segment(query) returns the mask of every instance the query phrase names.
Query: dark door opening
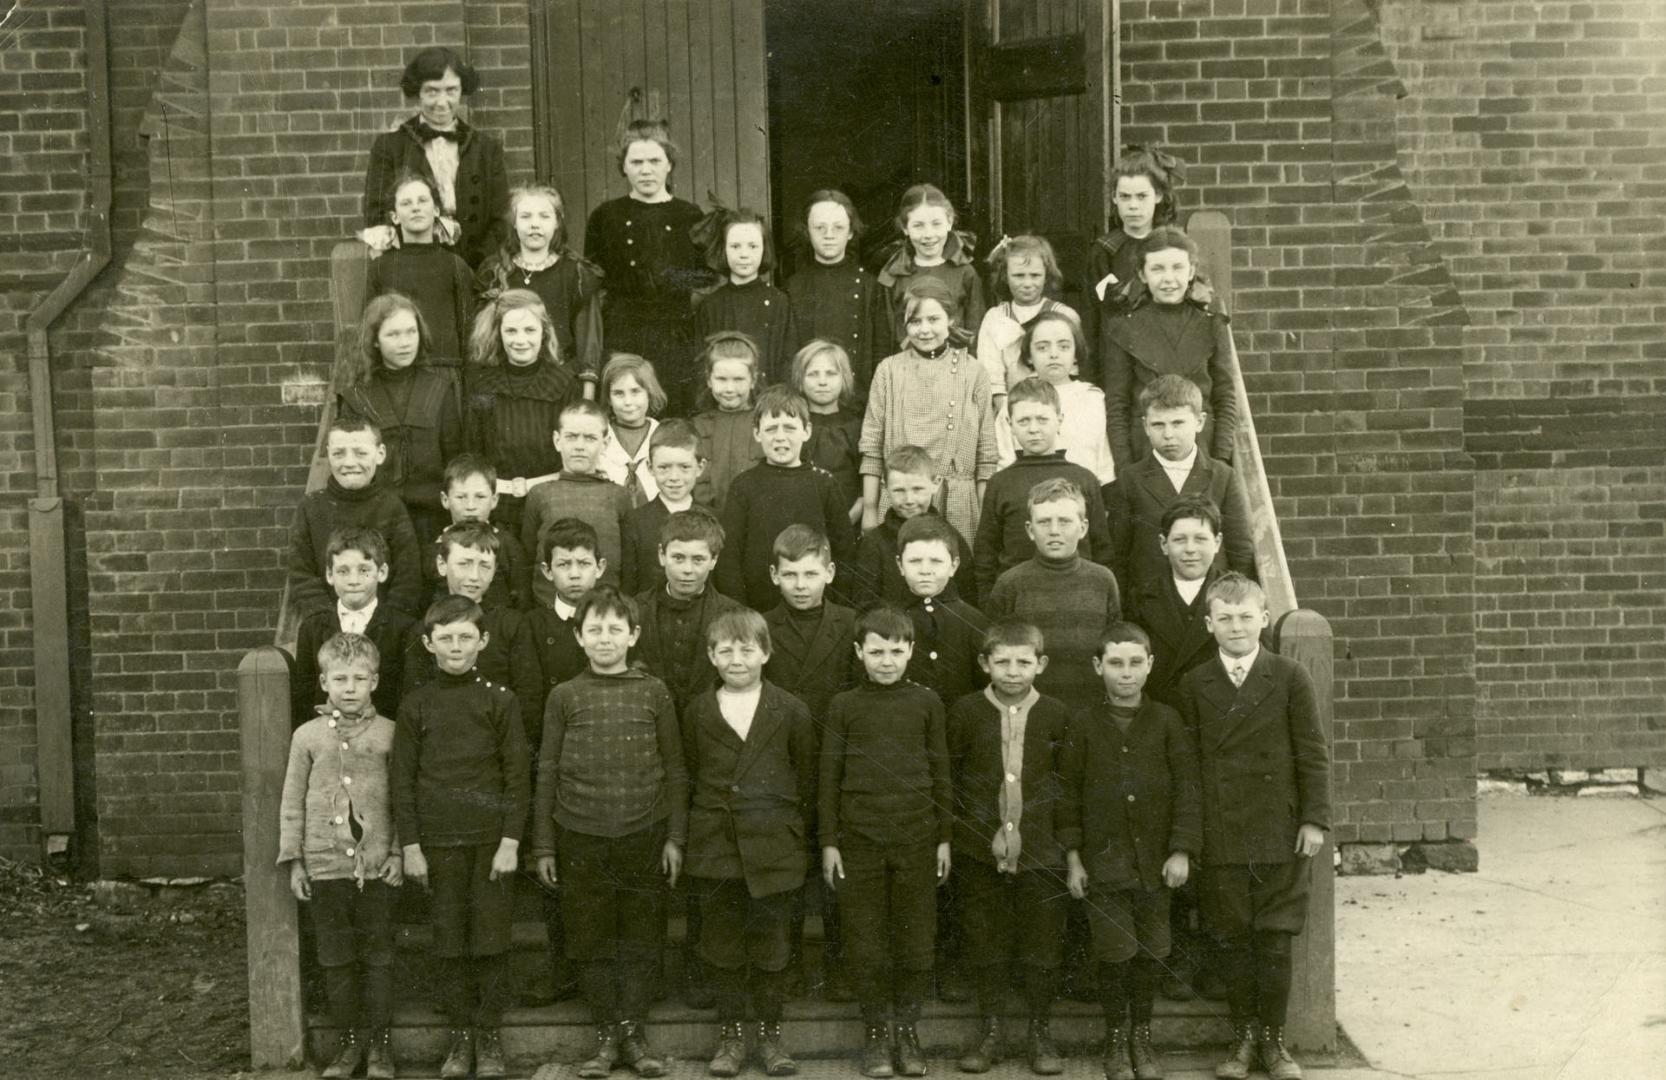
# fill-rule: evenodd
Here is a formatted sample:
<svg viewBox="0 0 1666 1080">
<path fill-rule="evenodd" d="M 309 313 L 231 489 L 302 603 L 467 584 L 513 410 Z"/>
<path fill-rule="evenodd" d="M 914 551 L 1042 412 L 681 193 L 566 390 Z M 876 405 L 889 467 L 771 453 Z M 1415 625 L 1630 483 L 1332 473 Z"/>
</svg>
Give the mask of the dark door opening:
<svg viewBox="0 0 1666 1080">
<path fill-rule="evenodd" d="M 963 227 L 977 228 L 976 216 L 968 201 L 964 50 L 965 18 L 962 0 L 765 0 L 772 208 L 781 266 L 775 281 L 784 282 L 796 259 L 806 257 L 792 242 L 809 196 L 819 188 L 838 188 L 851 197 L 867 227 L 860 258 L 872 266 L 877 252 L 898 235 L 890 221 L 905 188 L 921 181 L 938 184 L 956 204 Z"/>
</svg>

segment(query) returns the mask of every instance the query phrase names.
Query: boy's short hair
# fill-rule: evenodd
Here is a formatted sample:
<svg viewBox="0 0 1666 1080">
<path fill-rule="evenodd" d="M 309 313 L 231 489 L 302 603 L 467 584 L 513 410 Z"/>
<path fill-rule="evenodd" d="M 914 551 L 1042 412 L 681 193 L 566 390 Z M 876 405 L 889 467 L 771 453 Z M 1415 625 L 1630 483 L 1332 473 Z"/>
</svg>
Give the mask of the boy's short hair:
<svg viewBox="0 0 1666 1080">
<path fill-rule="evenodd" d="M 330 567 L 336 557 L 348 551 L 358 551 L 370 561 L 380 566 L 389 566 L 389 548 L 383 536 L 376 530 L 359 526 L 348 525 L 337 528 L 330 533 L 325 550 L 325 564 Z"/>
<path fill-rule="evenodd" d="M 443 491 L 449 492 L 453 486 L 473 476 L 479 475 L 486 481 L 487 485 L 495 491 L 498 477 L 497 471 L 492 462 L 483 455 L 471 452 L 465 452 L 455 456 L 447 462 L 443 474 Z"/>
<path fill-rule="evenodd" d="M 1087 501 L 1082 489 L 1074 481 L 1061 477 L 1055 477 L 1035 483 L 1030 489 L 1027 500 L 1027 507 L 1031 509 L 1039 505 L 1051 502 L 1068 500 L 1073 501 L 1079 506 L 1085 518 Z"/>
<path fill-rule="evenodd" d="M 723 527 L 711 513 L 699 507 L 692 507 L 688 510 L 676 512 L 670 515 L 662 526 L 659 535 L 659 548 L 662 552 L 674 542 L 705 542 L 714 558 L 720 555 L 724 544 L 725 534 Z"/>
<path fill-rule="evenodd" d="M 1032 646 L 1038 657 L 1045 653 L 1045 638 L 1041 629 L 1033 623 L 1017 617 L 1006 617 L 993 621 L 986 630 L 980 648 L 980 654 L 986 658 L 992 655 L 996 648 Z"/>
<path fill-rule="evenodd" d="M 326 441 L 329 434 L 340 433 L 349 435 L 368 432 L 372 435 L 378 445 L 383 444 L 383 437 L 380 428 L 370 420 L 355 413 L 344 413 L 338 412 L 331 420 L 326 436 Z"/>
<path fill-rule="evenodd" d="M 654 450 L 660 448 L 687 450 L 698 455 L 699 442 L 697 433 L 689 421 L 679 418 L 663 420 L 655 429 L 649 439 L 649 459 L 651 463 Z"/>
<path fill-rule="evenodd" d="M 500 551 L 500 540 L 494 527 L 484 522 L 468 521 L 451 525 L 442 530 L 435 542 L 435 555 L 442 559 L 448 558 L 453 548 L 471 548 L 489 553 L 495 557 Z"/>
<path fill-rule="evenodd" d="M 1261 585 L 1252 579 L 1236 571 L 1227 571 L 1208 586 L 1205 596 L 1207 606 L 1218 600 L 1224 603 L 1241 603 L 1252 599 L 1258 602 L 1264 610 L 1267 604 L 1265 593 Z"/>
<path fill-rule="evenodd" d="M 601 553 L 598 535 L 594 527 L 581 519 L 563 516 L 547 526 L 540 538 L 538 560 L 542 564 L 549 564 L 556 548 L 571 550 L 587 550 L 600 561 Z"/>
<path fill-rule="evenodd" d="M 1164 373 L 1142 387 L 1137 399 L 1137 415 L 1143 419 L 1152 408 L 1172 409 L 1189 408 L 1201 418 L 1204 414 L 1203 394 L 1197 384 L 1184 376 Z"/>
<path fill-rule="evenodd" d="M 1018 403 L 1027 402 L 1042 404 L 1052 409 L 1054 413 L 1062 416 L 1062 404 L 1057 389 L 1053 384 L 1038 376 L 1031 376 L 1021 380 L 1009 389 L 1007 407 L 1010 412 Z"/>
<path fill-rule="evenodd" d="M 767 622 L 761 614 L 749 608 L 740 608 L 726 611 L 714 618 L 707 630 L 706 638 L 708 647 L 714 647 L 723 641 L 737 641 L 755 643 L 765 654 L 773 652 L 771 636 Z"/>
<path fill-rule="evenodd" d="M 485 633 L 484 621 L 485 613 L 479 604 L 465 596 L 451 595 L 436 601 L 428 608 L 423 617 L 423 636 L 430 636 L 437 626 L 460 622 L 471 622 L 480 632 Z"/>
<path fill-rule="evenodd" d="M 937 466 L 935 461 L 927 450 L 917 445 L 905 445 L 893 449 L 884 458 L 884 469 L 887 477 L 893 472 L 905 475 L 923 476 L 934 479 L 938 476 Z"/>
<path fill-rule="evenodd" d="M 597 402 L 581 398 L 575 398 L 562 407 L 558 416 L 557 430 L 560 430 L 567 417 L 574 415 L 581 415 L 594 418 L 602 422 L 605 428 L 609 421 L 605 409 Z"/>
<path fill-rule="evenodd" d="M 599 584 L 582 596 L 576 605 L 572 621 L 574 626 L 580 627 L 591 614 L 602 616 L 611 614 L 621 616 L 630 628 L 634 629 L 641 625 L 640 607 L 634 599 L 612 585 Z"/>
<path fill-rule="evenodd" d="M 958 535 L 951 524 L 937 514 L 921 514 L 905 522 L 899 530 L 897 540 L 897 551 L 899 556 L 905 551 L 909 544 L 917 542 L 942 542 L 951 558 L 958 558 L 960 554 Z"/>
<path fill-rule="evenodd" d="M 831 563 L 833 558 L 830 542 L 826 535 L 811 526 L 799 523 L 787 527 L 778 534 L 773 545 L 773 556 L 777 567 L 781 561 L 796 561 L 812 555 L 819 556 L 824 563 Z"/>
<path fill-rule="evenodd" d="M 811 415 L 808 401 L 799 393 L 789 386 L 778 384 L 767 388 L 759 395 L 753 411 L 753 426 L 758 427 L 768 416 L 785 416 L 795 418 L 808 428 L 811 422 Z"/>
<path fill-rule="evenodd" d="M 1216 502 L 1204 495 L 1190 494 L 1178 498 L 1166 508 L 1160 519 L 1161 535 L 1166 538 L 1177 521 L 1187 519 L 1196 519 L 1206 524 L 1217 538 L 1222 534 L 1222 516 Z"/>
<path fill-rule="evenodd" d="M 373 640 L 362 634 L 338 632 L 327 639 L 319 649 L 316 658 L 320 673 L 328 672 L 333 667 L 342 666 L 359 661 L 366 661 L 374 672 L 380 667 L 380 653 Z"/>
<path fill-rule="evenodd" d="M 897 608 L 882 604 L 869 609 L 858 617 L 855 626 L 855 643 L 860 646 L 869 635 L 876 635 L 887 641 L 905 642 L 912 643 L 915 639 L 914 627 L 910 619 Z"/>
<path fill-rule="evenodd" d="M 1100 635 L 1096 656 L 1102 657 L 1106 648 L 1111 645 L 1133 642 L 1143 646 L 1149 656 L 1153 651 L 1150 638 L 1146 631 L 1135 623 L 1124 621 L 1113 621 L 1105 626 Z"/>
</svg>

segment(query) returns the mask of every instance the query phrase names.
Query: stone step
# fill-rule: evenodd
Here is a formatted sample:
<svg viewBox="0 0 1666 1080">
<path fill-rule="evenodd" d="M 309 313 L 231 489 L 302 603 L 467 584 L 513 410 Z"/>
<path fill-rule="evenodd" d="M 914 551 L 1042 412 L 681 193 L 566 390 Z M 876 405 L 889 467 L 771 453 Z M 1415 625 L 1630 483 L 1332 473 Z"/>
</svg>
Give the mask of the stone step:
<svg viewBox="0 0 1666 1080">
<path fill-rule="evenodd" d="M 593 1030 L 586 1007 L 575 1000 L 550 1006 L 512 1008 L 506 1014 L 503 1027 L 504 1047 L 516 1074 L 524 1075 L 543 1061 L 577 1062 L 593 1049 Z M 791 1054 L 808 1060 L 850 1058 L 860 1046 L 863 1030 L 855 1004 L 804 1000 L 788 1003 L 783 1028 L 784 1041 Z M 1224 1004 L 1204 1001 L 1176 1002 L 1159 999 L 1153 1023 L 1153 1039 L 1161 1048 L 1191 1050 L 1225 1044 L 1230 1036 Z M 650 1009 L 647 1032 L 653 1048 L 682 1061 L 704 1062 L 714 1050 L 717 1024 L 713 1010 L 694 1010 L 671 1000 Z M 449 1036 L 444 1018 L 429 1002 L 404 1003 L 397 1011 L 394 1032 L 395 1052 L 402 1065 L 401 1075 L 422 1075 L 402 1068 L 408 1061 L 414 1071 L 440 1062 Z M 923 1047 L 933 1056 L 951 1058 L 974 1035 L 977 1018 L 975 1005 L 929 1002 L 918 1028 Z M 1055 1005 L 1051 1029 L 1062 1050 L 1074 1056 L 1097 1057 L 1103 1035 L 1103 1017 L 1097 1006 L 1062 1000 Z M 309 1045 L 315 1061 L 334 1046 L 337 1033 L 322 1016 L 309 1021 Z M 1013 1052 L 1021 1051 L 1024 1023 L 1018 1002 L 1014 999 L 1007 1022 L 1007 1038 Z"/>
</svg>

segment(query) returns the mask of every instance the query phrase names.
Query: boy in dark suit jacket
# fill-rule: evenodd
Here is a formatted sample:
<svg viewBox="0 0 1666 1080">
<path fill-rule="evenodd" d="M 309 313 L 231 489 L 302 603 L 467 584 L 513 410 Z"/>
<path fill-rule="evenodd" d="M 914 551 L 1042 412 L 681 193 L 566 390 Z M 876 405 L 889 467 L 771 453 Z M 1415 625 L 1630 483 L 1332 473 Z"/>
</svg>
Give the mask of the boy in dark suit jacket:
<svg viewBox="0 0 1666 1080">
<path fill-rule="evenodd" d="M 1200 752 L 1203 820 L 1203 863 L 1199 895 L 1204 918 L 1223 945 L 1222 957 L 1235 1036 L 1232 1054 L 1216 1070 L 1222 1080 L 1243 1080 L 1258 1057 L 1273 1080 L 1294 1080 L 1302 1072 L 1281 1041 L 1291 983 L 1291 940 L 1305 926 L 1311 859 L 1322 851 L 1330 820 L 1328 747 L 1321 729 L 1314 683 L 1302 666 L 1260 647 L 1260 634 L 1270 621 L 1262 587 L 1241 575 L 1228 572 L 1208 587 L 1208 621 L 1219 655 L 1181 679 L 1181 714 Z"/>
<path fill-rule="evenodd" d="M 1153 659 L 1145 694 L 1177 708 L 1179 679 L 1187 672 L 1214 657 L 1217 649 L 1206 624 L 1205 588 L 1225 571 L 1217 557 L 1221 546 L 1221 522 L 1219 508 L 1204 495 L 1181 495 L 1162 514 L 1159 544 L 1171 570 L 1167 577 L 1150 579 L 1138 585 L 1128 596 L 1127 615 L 1151 636 Z"/>
<path fill-rule="evenodd" d="M 1066 918 L 1065 898 L 1057 886 L 1066 866 L 1066 853 L 1080 847 L 1079 780 L 1070 773 L 1069 711 L 1063 703 L 1035 690 L 1036 677 L 1049 664 L 1042 633 L 1035 625 L 1016 618 L 994 622 L 985 635 L 979 663 L 991 679 L 989 687 L 956 700 L 947 713 L 947 740 L 954 787 L 955 822 L 951 848 L 960 881 L 967 959 L 976 974 L 976 994 L 980 1016 L 978 1036 L 957 1064 L 963 1072 L 982 1073 L 998 1062 L 1001 1050 L 1000 1017 L 1009 988 L 1021 987 L 1028 1011 L 1027 1049 L 1031 1070 L 1045 1076 L 1063 1072 L 1063 1063 L 1050 1035 L 1050 1009 L 1056 993 Z"/>
<path fill-rule="evenodd" d="M 378 590 L 388 576 L 388 548 L 377 531 L 348 525 L 332 532 L 327 543 L 325 579 L 334 591 L 337 600 L 333 609 L 315 612 L 304 619 L 298 630 L 292 677 L 292 725 L 297 728 L 313 718 L 315 706 L 327 700 L 320 680 L 319 649 L 339 632 L 361 633 L 375 644 L 379 655 L 378 684 L 371 696 L 379 714 L 389 718 L 396 716 L 402 686 L 401 669 L 404 636 L 413 622 L 410 616 L 381 601 Z"/>
<path fill-rule="evenodd" d="M 660 423 L 649 438 L 649 465 L 658 488 L 656 498 L 627 512 L 623 527 L 621 579 L 624 591 L 631 596 L 663 586 L 665 577 L 657 558 L 660 530 L 672 514 L 694 508 L 693 489 L 705 465 L 698 455 L 698 436 L 686 420 L 672 419 Z"/>
<path fill-rule="evenodd" d="M 1179 496 L 1203 495 L 1219 506 L 1227 567 L 1253 577 L 1255 572 L 1247 499 L 1242 481 L 1230 464 L 1211 458 L 1197 442 L 1204 420 L 1201 391 L 1190 381 L 1176 374 L 1157 377 L 1139 393 L 1139 409 L 1153 452 L 1125 467 L 1118 461 L 1118 476 L 1104 491 L 1112 532 L 1113 570 L 1125 588 L 1163 580 L 1170 571 L 1160 544 L 1162 514 Z"/>
<path fill-rule="evenodd" d="M 837 570 L 827 538 L 807 525 L 794 525 L 782 531 L 775 541 L 772 576 L 783 600 L 765 615 L 773 647 L 765 673 L 771 684 L 790 692 L 806 705 L 819 736 L 832 695 L 854 686 L 859 675 L 850 643 L 854 640 L 856 613 L 823 597 Z M 842 949 L 835 893 L 809 881 L 793 924 L 794 971 L 802 971 L 802 929 L 804 908 L 817 902 L 822 915 L 823 993 L 830 1001 L 854 999 L 840 960 Z"/>
<path fill-rule="evenodd" d="M 743 1068 L 747 1057 L 744 1027 L 749 996 L 756 1025 L 756 1053 L 767 1076 L 796 1073 L 796 1064 L 781 1045 L 781 1020 L 793 918 L 806 876 L 806 843 L 815 802 L 816 738 L 808 711 L 795 697 L 763 680 L 763 669 L 771 654 L 771 635 L 762 615 L 740 608 L 715 618 L 707 632 L 708 656 L 723 684 L 699 694 L 683 716 L 682 731 L 692 795 L 685 867 L 702 913 L 698 948 L 715 985 L 720 1027 L 718 1046 L 707 1071 L 714 1076 L 733 1077 Z"/>
<path fill-rule="evenodd" d="M 1170 892 L 1185 883 L 1202 846 L 1195 751 L 1175 710 L 1142 694 L 1152 658 L 1149 639 L 1136 625 L 1117 621 L 1103 631 L 1093 665 L 1103 684 L 1101 702 L 1076 714 L 1072 729 L 1073 774 L 1081 784 L 1082 849 L 1068 853 L 1070 893 L 1087 900 L 1094 952 L 1098 962 L 1097 983 L 1106 1019 L 1105 1080 L 1147 1080 L 1164 1076 L 1152 1043 L 1150 1026 L 1161 961 L 1170 954 Z"/>
</svg>

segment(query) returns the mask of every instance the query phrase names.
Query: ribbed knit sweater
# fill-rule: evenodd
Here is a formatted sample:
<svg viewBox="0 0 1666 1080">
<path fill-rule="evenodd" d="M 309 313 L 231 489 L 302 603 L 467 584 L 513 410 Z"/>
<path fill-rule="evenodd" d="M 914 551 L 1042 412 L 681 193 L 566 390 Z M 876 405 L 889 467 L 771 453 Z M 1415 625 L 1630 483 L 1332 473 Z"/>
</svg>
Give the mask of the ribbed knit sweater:
<svg viewBox="0 0 1666 1080">
<path fill-rule="evenodd" d="M 331 532 L 348 525 L 372 529 L 381 534 L 389 549 L 389 579 L 380 591 L 381 601 L 412 615 L 419 613 L 422 588 L 417 539 L 405 506 L 397 496 L 374 483 L 356 490 L 344 489 L 331 476 L 325 489 L 304 495 L 297 509 L 286 562 L 290 602 L 300 617 L 334 609 L 337 599 L 325 579 L 325 554 Z"/>
<path fill-rule="evenodd" d="M 495 843 L 502 838 L 520 840 L 525 826 L 529 801 L 530 765 L 516 698 L 509 690 L 489 684 L 472 670 L 460 676 L 439 672 L 434 679 L 402 700 L 394 735 L 392 785 L 394 815 L 401 845 L 466 846 Z"/>
<path fill-rule="evenodd" d="M 947 751 L 945 709 L 935 693 L 906 679 L 886 686 L 866 681 L 860 687 L 835 695 L 830 703 L 821 746 L 817 825 L 820 846 L 837 846 L 852 837 L 880 845 L 950 841 L 952 828 L 952 792 Z"/>
<path fill-rule="evenodd" d="M 1080 554 L 1106 566 L 1112 564 L 1113 546 L 1099 483 L 1091 471 L 1066 459 L 1064 451 L 1033 455 L 1020 453 L 1014 462 L 996 473 L 988 482 L 973 546 L 978 595 L 987 596 L 1001 573 L 1034 556 L 1036 547 L 1025 530 L 1029 520 L 1029 496 L 1034 485 L 1057 478 L 1071 481 L 1082 491 L 1086 504 L 1087 531 L 1079 545 Z"/>
<path fill-rule="evenodd" d="M 779 590 L 770 578 L 775 540 L 784 529 L 795 524 L 809 525 L 830 539 L 835 565 L 848 565 L 855 555 L 847 504 L 832 474 L 814 465 L 780 466 L 766 461 L 740 474 L 733 481 L 720 518 L 725 532 L 724 553 L 716 565 L 716 579 L 719 590 L 761 612 L 771 609 L 779 600 Z"/>
<path fill-rule="evenodd" d="M 624 522 L 631 509 L 630 497 L 625 488 L 598 474 L 578 474 L 563 470 L 558 477 L 535 488 L 527 495 L 522 513 L 521 542 L 531 560 L 538 562 L 542 532 L 557 519 L 572 517 L 589 524 L 596 530 L 598 541 L 597 557 L 607 561 L 599 582 L 617 586 L 620 582 Z M 554 584 L 540 572 L 531 575 L 535 607 L 553 604 L 555 593 Z"/>
<path fill-rule="evenodd" d="M 1001 574 L 984 605 L 991 619 L 1017 615 L 1041 628 L 1049 661 L 1047 669 L 1036 678 L 1036 689 L 1057 698 L 1074 710 L 1085 708 L 1104 697 L 1103 683 L 1091 664 L 1104 626 L 1121 618 L 1120 593 L 1115 575 L 1107 568 L 1078 557 L 1059 562 L 1036 556 Z"/>
</svg>

